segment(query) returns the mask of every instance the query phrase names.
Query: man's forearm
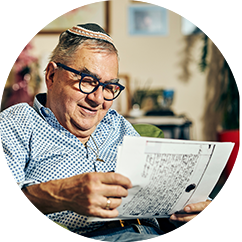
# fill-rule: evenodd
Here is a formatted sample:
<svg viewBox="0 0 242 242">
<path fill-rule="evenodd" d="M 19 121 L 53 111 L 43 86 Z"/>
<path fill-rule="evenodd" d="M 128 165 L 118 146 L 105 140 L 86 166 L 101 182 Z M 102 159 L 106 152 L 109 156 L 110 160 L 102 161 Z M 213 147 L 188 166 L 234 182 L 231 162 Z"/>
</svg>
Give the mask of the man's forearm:
<svg viewBox="0 0 242 242">
<path fill-rule="evenodd" d="M 108 218 L 112 218 L 118 215 L 117 207 L 121 204 L 122 198 L 128 196 L 128 189 L 132 187 L 131 181 L 128 178 L 116 173 L 110 172 L 106 173 L 100 172 L 93 172 L 89 173 L 84 173 L 72 177 L 56 180 L 49 181 L 45 183 L 35 184 L 22 189 L 24 193 L 29 199 L 42 213 L 47 214 L 55 212 L 69 210 L 82 215 Z M 106 208 L 108 197 L 112 199 L 110 208 L 108 211 Z"/>
<path fill-rule="evenodd" d="M 48 181 L 50 182 L 42 183 L 38 184 L 29 186 L 22 189 L 23 192 L 26 196 L 33 204 L 36 208 L 40 210 L 42 213 L 47 214 L 60 211 L 67 210 L 64 205 L 64 202 L 53 195 L 58 186 L 58 184 L 54 181 Z"/>
</svg>

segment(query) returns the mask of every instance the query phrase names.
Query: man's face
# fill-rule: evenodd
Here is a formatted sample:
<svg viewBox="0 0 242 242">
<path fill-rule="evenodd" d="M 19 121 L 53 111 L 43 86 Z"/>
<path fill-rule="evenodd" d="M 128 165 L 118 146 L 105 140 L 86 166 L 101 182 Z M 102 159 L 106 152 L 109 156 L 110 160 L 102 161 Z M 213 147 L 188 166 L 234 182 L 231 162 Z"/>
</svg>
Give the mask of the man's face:
<svg viewBox="0 0 242 242">
<path fill-rule="evenodd" d="M 87 94 L 82 93 L 79 89 L 79 82 L 80 78 L 75 74 L 60 68 L 56 69 L 56 65 L 52 62 L 50 68 L 47 67 L 46 81 L 48 90 L 47 101 L 46 106 L 51 109 L 60 123 L 64 127 L 81 140 L 85 140 L 95 129 L 98 124 L 103 118 L 111 106 L 113 102 L 104 100 L 102 88 L 101 85 L 95 93 Z M 118 70 L 118 62 L 116 54 L 105 52 L 98 52 L 98 50 L 90 49 L 86 47 L 82 47 L 75 53 L 73 64 L 68 66 L 74 69 L 82 71 L 83 69 L 87 70 L 100 78 L 100 82 L 107 82 L 117 78 Z M 52 70 L 53 75 L 48 75 L 48 71 Z"/>
</svg>

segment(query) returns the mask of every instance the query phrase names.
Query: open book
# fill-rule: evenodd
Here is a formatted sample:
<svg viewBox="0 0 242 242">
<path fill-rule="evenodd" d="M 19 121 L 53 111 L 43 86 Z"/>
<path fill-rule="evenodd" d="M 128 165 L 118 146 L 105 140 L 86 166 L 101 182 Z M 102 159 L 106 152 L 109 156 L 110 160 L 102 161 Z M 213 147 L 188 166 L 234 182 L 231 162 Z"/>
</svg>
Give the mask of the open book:
<svg viewBox="0 0 242 242">
<path fill-rule="evenodd" d="M 234 144 L 230 143 L 206 142 L 180 140 L 142 137 L 124 137 L 124 141 L 118 152 L 118 158 L 116 172 L 128 177 L 131 181 L 133 186 L 129 191 L 128 197 L 122 199 L 122 204 L 118 207 L 119 215 L 116 219 L 124 219 L 153 217 L 168 217 L 175 212 L 181 210 L 188 204 L 204 201 L 206 200 L 216 184 L 223 170 L 232 151 Z M 93 220 L 103 220 L 97 218 Z"/>
</svg>

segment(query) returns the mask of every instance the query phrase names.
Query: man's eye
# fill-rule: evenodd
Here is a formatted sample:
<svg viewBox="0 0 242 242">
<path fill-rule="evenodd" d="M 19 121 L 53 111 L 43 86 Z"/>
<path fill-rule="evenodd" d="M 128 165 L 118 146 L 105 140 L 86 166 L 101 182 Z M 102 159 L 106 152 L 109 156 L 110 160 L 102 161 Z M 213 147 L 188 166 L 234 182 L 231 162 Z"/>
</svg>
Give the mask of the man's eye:
<svg viewBox="0 0 242 242">
<path fill-rule="evenodd" d="M 89 77 L 85 77 L 82 81 L 82 85 L 83 85 L 97 86 L 98 85 L 98 81 L 93 79 L 94 78 Z"/>
<path fill-rule="evenodd" d="M 112 85 L 108 85 L 104 88 L 111 91 L 113 90 L 113 86 Z"/>
<path fill-rule="evenodd" d="M 110 92 L 115 93 L 119 91 L 119 86 L 114 84 L 110 84 L 106 86 L 105 89 L 105 90 Z"/>
</svg>

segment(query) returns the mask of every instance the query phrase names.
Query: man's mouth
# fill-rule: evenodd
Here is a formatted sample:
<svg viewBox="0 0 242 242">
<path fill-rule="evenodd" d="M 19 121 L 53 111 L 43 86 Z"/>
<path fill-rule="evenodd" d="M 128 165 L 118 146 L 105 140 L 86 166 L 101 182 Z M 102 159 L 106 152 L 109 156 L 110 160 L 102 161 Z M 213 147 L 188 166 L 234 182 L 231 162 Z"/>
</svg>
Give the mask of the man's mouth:
<svg viewBox="0 0 242 242">
<path fill-rule="evenodd" d="M 78 105 L 81 109 L 87 113 L 94 114 L 96 114 L 98 110 L 96 109 L 91 108 L 79 105 Z"/>
</svg>

